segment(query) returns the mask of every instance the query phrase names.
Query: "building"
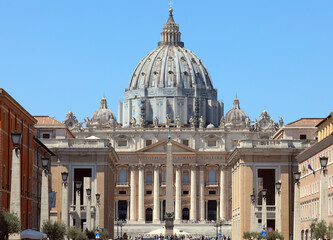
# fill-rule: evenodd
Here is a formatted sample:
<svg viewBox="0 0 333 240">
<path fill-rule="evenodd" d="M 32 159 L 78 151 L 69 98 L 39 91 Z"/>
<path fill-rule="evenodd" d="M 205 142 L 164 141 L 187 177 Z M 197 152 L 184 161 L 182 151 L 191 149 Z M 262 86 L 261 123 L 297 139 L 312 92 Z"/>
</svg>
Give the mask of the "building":
<svg viewBox="0 0 333 240">
<path fill-rule="evenodd" d="M 22 229 L 32 228 L 33 210 L 32 208 L 33 204 L 33 190 L 34 182 L 33 173 L 34 135 L 34 125 L 36 121 L 18 102 L 7 93 L 4 89 L 0 88 L 0 168 L 0 207 L 4 209 L 10 209 L 10 202 L 15 198 L 11 195 L 12 187 L 12 176 L 16 179 L 20 187 L 17 198 L 20 198 L 20 203 L 18 209 L 11 209 L 13 211 L 17 213 L 21 212 L 20 217 L 22 224 Z M 20 167 L 15 169 L 12 173 L 13 145 L 11 135 L 14 132 L 19 132 L 22 134 L 21 143 L 18 147 L 20 151 L 19 160 Z"/>
<path fill-rule="evenodd" d="M 274 134 L 284 123 L 280 118 L 280 124 L 273 121 L 268 112 L 264 111 L 255 121 L 251 121 L 247 113 L 241 108 L 239 98 L 235 97 L 232 108 L 225 115 L 223 102 L 217 102 L 217 93 L 207 69 L 200 58 L 184 47 L 178 25 L 174 21 L 172 8 L 170 8 L 168 21 L 164 26 L 158 47 L 147 54 L 139 63 L 134 71 L 124 95 L 124 100 L 119 105 L 119 122 L 108 107 L 106 97 L 101 98 L 100 107 L 90 116 L 80 123 L 70 111 L 63 122 L 77 139 L 109 140 L 119 156 L 119 160 L 116 165 L 115 178 L 116 187 L 114 219 L 127 220 L 127 232 L 131 235 L 148 232 L 142 228 L 133 230 L 136 227 L 149 222 L 150 229 L 162 226 L 165 210 L 165 186 L 166 140 L 170 129 L 173 146 L 173 156 L 175 169 L 175 219 L 176 227 L 192 224 L 199 224 L 204 227 L 206 223 L 221 221 L 226 226 L 232 222 L 232 198 L 231 181 L 232 169 L 228 164 L 228 157 L 243 138 L 256 141 L 271 139 Z M 45 140 L 46 145 L 56 152 L 56 148 L 48 145 Z M 195 232 L 197 227 L 188 230 Z"/>
<path fill-rule="evenodd" d="M 298 165 L 299 165 L 298 170 L 300 173 L 300 179 L 298 185 L 297 198 L 295 203 L 299 208 L 297 212 L 295 210 L 295 233 L 299 237 L 296 239 L 311 239 L 311 235 L 310 224 L 314 221 L 323 220 L 327 223 L 333 223 L 333 160 L 333 111 L 330 114 L 316 125 L 318 136 L 318 142 L 309 148 L 300 153 L 297 157 Z"/>
<path fill-rule="evenodd" d="M 114 200 L 114 185 L 115 165 L 118 160 L 118 157 L 108 139 L 98 139 L 94 137 L 85 139 L 75 138 L 69 130 L 66 125 L 48 116 L 36 116 L 37 122 L 35 126 L 35 135 L 39 137 L 40 141 L 55 153 L 51 160 L 52 183 L 52 189 L 56 194 L 56 201 L 50 212 L 50 219 L 56 221 L 62 221 L 68 226 L 75 226 L 92 230 L 98 227 L 100 228 L 107 229 L 111 236 L 113 236 L 114 210 L 113 206 Z M 68 179 L 65 185 L 62 179 L 62 172 L 68 173 Z M 90 201 L 88 201 L 87 189 L 91 190 L 90 197 Z M 82 182 L 79 189 L 75 186 L 78 181 Z M 70 115 L 71 119 L 75 120 L 75 115 Z M 90 204 L 90 214 L 88 212 Z M 79 190 L 79 195 L 76 194 Z"/>
</svg>

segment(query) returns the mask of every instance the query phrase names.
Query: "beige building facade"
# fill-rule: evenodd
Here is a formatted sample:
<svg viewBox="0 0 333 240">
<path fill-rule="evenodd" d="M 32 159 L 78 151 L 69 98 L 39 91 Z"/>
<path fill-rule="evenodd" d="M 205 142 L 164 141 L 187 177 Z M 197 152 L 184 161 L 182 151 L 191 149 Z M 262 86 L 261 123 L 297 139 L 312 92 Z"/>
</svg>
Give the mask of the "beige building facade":
<svg viewBox="0 0 333 240">
<path fill-rule="evenodd" d="M 310 226 L 313 221 L 317 221 L 323 220 L 328 224 L 333 222 L 333 160 L 333 112 L 316 125 L 318 134 L 318 142 L 298 155 L 297 160 L 299 165 L 298 170 L 301 174 L 298 189 L 298 197 L 297 202 L 299 206 L 299 210 L 295 216 L 296 225 L 297 227 L 295 231 L 299 239 L 311 239 L 312 234 L 311 231 Z M 327 165 L 324 169 L 321 165 L 321 158 L 327 158 Z"/>
</svg>

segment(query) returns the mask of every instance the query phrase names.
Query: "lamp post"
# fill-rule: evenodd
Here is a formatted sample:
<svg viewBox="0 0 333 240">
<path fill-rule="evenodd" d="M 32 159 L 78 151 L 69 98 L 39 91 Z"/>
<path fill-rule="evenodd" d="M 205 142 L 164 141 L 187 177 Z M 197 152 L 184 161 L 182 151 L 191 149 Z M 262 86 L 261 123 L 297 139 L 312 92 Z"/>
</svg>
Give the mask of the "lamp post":
<svg viewBox="0 0 333 240">
<path fill-rule="evenodd" d="M 76 207 L 75 207 L 77 214 L 77 218 L 75 222 L 75 224 L 77 228 L 81 228 L 81 214 L 80 197 L 80 190 L 82 185 L 82 181 L 77 181 L 75 182 L 76 192 L 76 205 L 75 203 Z"/>
<path fill-rule="evenodd" d="M 11 178 L 11 182 L 10 203 L 10 211 L 17 214 L 17 216 L 20 222 L 21 222 L 21 178 L 20 157 L 21 159 L 20 150 L 21 140 L 22 136 L 21 132 L 12 132 L 11 135 L 12 143 L 14 146 L 12 150 L 12 161 Z"/>
<path fill-rule="evenodd" d="M 50 159 L 45 157 L 44 156 L 41 160 L 43 169 L 42 173 L 42 177 L 41 182 L 42 180 L 41 199 L 41 203 L 40 222 L 40 230 L 42 227 L 44 222 L 49 220 L 49 205 L 48 186 L 48 181 L 49 163 Z"/>
<path fill-rule="evenodd" d="M 221 229 L 222 225 L 222 221 L 217 220 L 214 225 L 216 229 L 216 239 L 218 239 L 218 228 L 220 227 Z"/>
<path fill-rule="evenodd" d="M 318 158 L 320 159 L 321 169 L 320 188 L 320 212 L 319 219 L 328 222 L 328 191 L 327 193 L 328 188 L 327 173 L 327 169 L 328 157 L 323 156 L 323 157 Z"/>
<path fill-rule="evenodd" d="M 281 185 L 282 185 L 281 181 L 279 181 L 275 183 L 276 193 L 276 224 L 276 230 L 281 231 Z"/>
<path fill-rule="evenodd" d="M 116 226 L 117 224 L 117 237 L 118 239 L 122 238 L 122 228 L 125 223 L 124 224 L 123 220 L 121 220 L 117 219 Z M 120 237 L 119 234 L 119 227 L 120 229 Z"/>
<path fill-rule="evenodd" d="M 300 190 L 300 186 L 299 188 L 300 182 L 299 184 L 301 173 L 299 172 L 294 172 L 294 183 L 295 181 L 294 190 L 294 220 L 293 239 L 297 240 L 301 239 L 300 232 L 300 205 L 299 200 Z"/>
<path fill-rule="evenodd" d="M 100 195 L 98 192 L 96 195 L 96 212 L 95 219 L 96 217 L 95 222 L 96 228 L 99 229 L 99 217 L 100 211 L 99 213 L 100 209 L 99 210 L 100 202 Z"/>
<path fill-rule="evenodd" d="M 250 195 L 251 201 L 251 221 L 250 225 L 251 223 L 250 228 L 251 232 L 255 232 L 256 231 L 256 227 L 255 223 L 256 225 L 255 216 L 255 203 L 256 198 L 254 194 L 252 194 Z"/>
<path fill-rule="evenodd" d="M 61 173 L 62 181 L 62 207 L 61 216 L 61 220 L 68 228 L 68 185 L 67 181 L 68 177 L 68 172 L 63 172 Z"/>
<path fill-rule="evenodd" d="M 89 230 L 91 230 L 91 190 L 89 187 L 87 190 L 86 188 L 87 198 L 87 203 L 86 218 L 86 228 Z"/>
<path fill-rule="evenodd" d="M 262 228 L 265 229 L 267 228 L 267 212 L 266 201 L 267 189 L 263 189 L 262 192 Z"/>
</svg>

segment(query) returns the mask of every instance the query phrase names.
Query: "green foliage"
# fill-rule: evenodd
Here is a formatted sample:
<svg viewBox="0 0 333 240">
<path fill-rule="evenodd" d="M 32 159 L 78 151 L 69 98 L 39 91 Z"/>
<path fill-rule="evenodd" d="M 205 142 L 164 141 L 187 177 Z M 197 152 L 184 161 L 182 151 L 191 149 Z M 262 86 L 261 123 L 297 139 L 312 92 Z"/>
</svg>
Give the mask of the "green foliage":
<svg viewBox="0 0 333 240">
<path fill-rule="evenodd" d="M 66 232 L 66 226 L 64 223 L 54 222 L 49 220 L 44 222 L 42 227 L 40 231 L 46 234 L 50 240 L 63 240 L 64 237 Z"/>
<path fill-rule="evenodd" d="M 87 237 L 86 233 L 82 231 L 82 230 L 75 227 L 70 227 L 67 232 L 67 236 L 72 239 L 80 240 L 84 240 L 88 238 Z"/>
<path fill-rule="evenodd" d="M 257 232 L 244 232 L 243 234 L 243 238 L 245 239 L 252 240 L 250 239 L 255 239 L 258 237 L 256 236 L 261 236 L 261 234 Z"/>
<path fill-rule="evenodd" d="M 88 239 L 95 239 L 95 231 L 94 230 L 90 231 L 86 228 L 85 233 Z"/>
<path fill-rule="evenodd" d="M 332 234 L 332 226 L 327 227 L 326 222 L 323 220 L 319 222 L 314 221 L 311 223 L 310 228 L 312 232 L 312 237 L 315 239 L 325 239 L 327 235 L 327 238 L 329 234 Z"/>
<path fill-rule="evenodd" d="M 273 233 L 268 233 L 266 239 L 271 240 L 275 240 L 277 239 L 284 240 L 284 237 L 283 236 L 280 232 L 276 231 L 271 232 Z"/>
<path fill-rule="evenodd" d="M 100 238 L 103 240 L 105 240 L 109 238 L 109 235 L 108 231 L 104 229 L 104 231 L 100 233 Z"/>
<path fill-rule="evenodd" d="M 332 239 L 333 237 L 333 225 L 331 222 L 328 227 L 326 235 L 328 239 Z"/>
<path fill-rule="evenodd" d="M 6 210 L 1 210 L 0 213 L 0 238 L 3 239 L 8 239 L 9 234 L 19 233 L 21 229 L 21 224 L 17 215 Z"/>
</svg>

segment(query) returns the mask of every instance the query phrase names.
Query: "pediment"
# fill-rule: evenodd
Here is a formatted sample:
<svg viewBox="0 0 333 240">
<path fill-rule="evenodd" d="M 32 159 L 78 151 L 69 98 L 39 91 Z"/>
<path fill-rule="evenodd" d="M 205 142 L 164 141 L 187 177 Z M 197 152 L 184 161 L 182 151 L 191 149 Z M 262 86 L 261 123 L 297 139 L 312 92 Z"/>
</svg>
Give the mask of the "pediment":
<svg viewBox="0 0 333 240">
<path fill-rule="evenodd" d="M 151 145 L 141 149 L 136 152 L 140 153 L 166 153 L 167 149 L 167 145 L 168 139 L 163 139 Z M 175 153 L 196 153 L 196 150 L 193 149 L 180 143 L 173 140 L 171 140 L 172 144 L 172 152 Z"/>
</svg>

